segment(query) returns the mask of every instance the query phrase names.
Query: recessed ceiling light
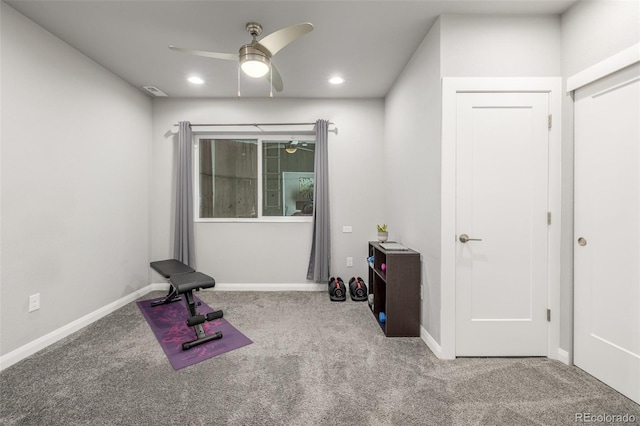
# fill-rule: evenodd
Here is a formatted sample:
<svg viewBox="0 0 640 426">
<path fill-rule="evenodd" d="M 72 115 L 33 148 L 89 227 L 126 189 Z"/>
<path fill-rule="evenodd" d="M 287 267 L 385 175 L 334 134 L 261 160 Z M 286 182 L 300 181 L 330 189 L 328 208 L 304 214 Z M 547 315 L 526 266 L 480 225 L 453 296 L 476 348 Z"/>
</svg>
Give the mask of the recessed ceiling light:
<svg viewBox="0 0 640 426">
<path fill-rule="evenodd" d="M 329 79 L 329 83 L 336 85 L 338 85 L 344 83 L 344 79 L 338 76 L 335 76 Z"/>
<path fill-rule="evenodd" d="M 204 82 L 204 80 L 199 77 L 195 76 L 192 76 L 187 79 L 190 83 L 195 84 L 203 84 Z"/>
</svg>

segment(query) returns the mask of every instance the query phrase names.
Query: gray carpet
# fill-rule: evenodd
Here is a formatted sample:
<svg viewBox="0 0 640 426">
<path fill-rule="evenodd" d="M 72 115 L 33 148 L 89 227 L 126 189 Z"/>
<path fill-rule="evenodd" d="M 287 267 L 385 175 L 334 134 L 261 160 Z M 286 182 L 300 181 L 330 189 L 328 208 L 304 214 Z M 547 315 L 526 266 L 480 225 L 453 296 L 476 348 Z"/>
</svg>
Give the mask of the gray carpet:
<svg viewBox="0 0 640 426">
<path fill-rule="evenodd" d="M 225 318 L 255 343 L 178 371 L 174 371 L 134 302 L 0 373 L 0 425 L 427 425 L 574 425 L 576 413 L 631 415 L 640 423 L 640 406 L 578 369 L 545 358 L 477 359 L 437 360 L 420 338 L 385 338 L 364 302 L 329 302 L 327 293 L 303 292 L 202 292 L 198 294 L 210 307 L 224 309 Z M 157 291 L 142 299 L 162 296 Z"/>
</svg>

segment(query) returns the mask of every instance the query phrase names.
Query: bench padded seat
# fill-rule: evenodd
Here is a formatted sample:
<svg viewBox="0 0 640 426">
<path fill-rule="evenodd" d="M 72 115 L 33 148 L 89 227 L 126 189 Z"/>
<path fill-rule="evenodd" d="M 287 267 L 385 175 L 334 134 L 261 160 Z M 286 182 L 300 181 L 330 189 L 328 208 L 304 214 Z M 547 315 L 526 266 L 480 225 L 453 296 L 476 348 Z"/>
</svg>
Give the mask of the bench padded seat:
<svg viewBox="0 0 640 426">
<path fill-rule="evenodd" d="M 205 274 L 198 272 L 193 272 L 176 275 L 171 275 L 171 282 L 174 286 L 178 294 L 182 294 L 188 291 L 214 287 L 215 285 L 215 280 L 211 277 Z"/>
<path fill-rule="evenodd" d="M 153 269 L 163 276 L 163 277 L 168 278 L 181 274 L 192 273 L 196 271 L 194 269 L 175 259 L 169 259 L 171 260 L 166 260 L 151 262 L 150 265 Z"/>
</svg>

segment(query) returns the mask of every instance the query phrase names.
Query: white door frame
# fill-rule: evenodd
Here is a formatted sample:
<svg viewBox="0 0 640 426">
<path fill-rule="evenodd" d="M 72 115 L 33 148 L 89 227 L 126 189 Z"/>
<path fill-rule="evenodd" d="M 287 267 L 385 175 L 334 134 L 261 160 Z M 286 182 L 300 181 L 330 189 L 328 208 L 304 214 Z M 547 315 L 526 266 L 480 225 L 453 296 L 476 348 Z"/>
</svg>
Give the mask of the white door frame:
<svg viewBox="0 0 640 426">
<path fill-rule="evenodd" d="M 441 338 L 439 346 L 433 345 L 437 356 L 444 359 L 454 359 L 456 352 L 455 344 L 456 320 L 456 169 L 456 118 L 457 112 L 456 97 L 459 92 L 540 92 L 549 93 L 549 110 L 553 117 L 553 122 L 549 134 L 549 210 L 552 214 L 552 220 L 548 230 L 549 267 L 548 272 L 548 298 L 551 315 L 548 336 L 548 359 L 564 359 L 559 353 L 560 333 L 560 260 L 561 236 L 560 229 L 561 207 L 561 128 L 560 124 L 562 83 L 561 77 L 504 78 L 474 78 L 453 77 L 442 79 L 442 104 L 441 205 Z"/>
</svg>

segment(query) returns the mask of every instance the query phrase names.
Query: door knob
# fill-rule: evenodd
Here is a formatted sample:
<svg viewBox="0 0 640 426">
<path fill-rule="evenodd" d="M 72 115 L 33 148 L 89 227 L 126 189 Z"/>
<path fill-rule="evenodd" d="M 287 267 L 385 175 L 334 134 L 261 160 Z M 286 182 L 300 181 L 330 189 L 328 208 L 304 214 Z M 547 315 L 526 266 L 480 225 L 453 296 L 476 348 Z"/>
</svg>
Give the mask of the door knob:
<svg viewBox="0 0 640 426">
<path fill-rule="evenodd" d="M 580 246 L 585 246 L 587 244 L 587 240 L 585 238 L 581 237 L 577 240 Z"/>
<path fill-rule="evenodd" d="M 482 241 L 482 239 L 475 239 L 471 238 L 466 234 L 461 234 L 459 238 L 459 241 L 463 243 L 467 243 L 469 241 Z"/>
</svg>

